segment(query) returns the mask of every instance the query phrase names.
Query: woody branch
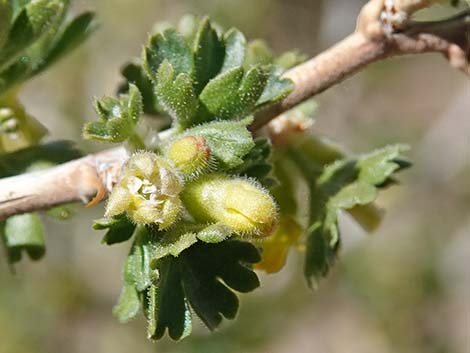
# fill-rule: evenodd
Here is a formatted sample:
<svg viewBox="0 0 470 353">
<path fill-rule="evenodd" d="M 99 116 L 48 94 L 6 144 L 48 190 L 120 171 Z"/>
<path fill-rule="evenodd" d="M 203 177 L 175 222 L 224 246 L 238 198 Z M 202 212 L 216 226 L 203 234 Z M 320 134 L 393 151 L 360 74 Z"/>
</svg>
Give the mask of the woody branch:
<svg viewBox="0 0 470 353">
<path fill-rule="evenodd" d="M 374 62 L 396 56 L 434 52 L 443 54 L 449 61 L 452 66 L 470 75 L 470 10 L 441 21 L 425 22 L 414 22 L 409 19 L 415 11 L 428 5 L 430 0 L 371 0 L 363 7 L 358 18 L 356 30 L 340 42 L 304 63 L 286 72 L 284 76 L 292 80 L 295 85 L 293 92 L 283 101 L 258 113 L 251 127 L 252 131 L 258 130 L 285 111 L 339 83 Z M 127 156 L 124 148 L 115 148 L 81 158 L 47 170 L 0 179 L 0 220 L 13 215 L 38 210 L 47 209 L 61 204 L 80 201 L 94 203 L 103 198 L 119 175 L 120 168 Z"/>
</svg>

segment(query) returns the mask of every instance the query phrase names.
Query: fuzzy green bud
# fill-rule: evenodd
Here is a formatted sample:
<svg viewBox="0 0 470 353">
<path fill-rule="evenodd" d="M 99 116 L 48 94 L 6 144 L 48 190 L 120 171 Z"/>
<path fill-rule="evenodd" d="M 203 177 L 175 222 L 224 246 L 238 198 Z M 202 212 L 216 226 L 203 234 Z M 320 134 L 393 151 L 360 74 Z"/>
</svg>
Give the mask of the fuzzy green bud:
<svg viewBox="0 0 470 353">
<path fill-rule="evenodd" d="M 160 229 L 164 229 L 171 225 L 178 219 L 181 209 L 181 203 L 179 195 L 182 189 L 182 183 L 181 179 L 167 160 L 150 152 L 138 152 L 131 157 L 127 163 L 123 166 L 119 183 L 114 187 L 110 195 L 106 208 L 105 216 L 110 217 L 118 215 L 125 212 L 131 220 L 138 224 L 158 224 Z"/>
<path fill-rule="evenodd" d="M 196 136 L 186 136 L 171 143 L 167 151 L 167 157 L 172 160 L 177 169 L 184 175 L 187 177 L 199 176 L 209 165 L 211 154 L 204 137 Z"/>
<path fill-rule="evenodd" d="M 201 222 L 211 222 L 224 224 L 237 234 L 241 236 L 260 238 L 271 235 L 275 230 L 278 219 L 277 206 L 272 196 L 257 182 L 250 180 L 238 178 L 232 178 L 225 175 L 217 174 L 203 177 L 187 185 L 181 196 L 186 208 L 195 219 Z"/>
</svg>

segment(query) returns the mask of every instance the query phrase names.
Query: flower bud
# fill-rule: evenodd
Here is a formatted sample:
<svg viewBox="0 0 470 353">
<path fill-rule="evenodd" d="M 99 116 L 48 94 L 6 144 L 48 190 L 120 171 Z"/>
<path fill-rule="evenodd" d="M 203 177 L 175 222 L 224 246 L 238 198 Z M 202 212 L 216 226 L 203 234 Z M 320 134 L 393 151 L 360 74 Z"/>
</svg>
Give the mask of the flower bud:
<svg viewBox="0 0 470 353">
<path fill-rule="evenodd" d="M 265 237 L 270 235 L 275 231 L 278 216 L 277 207 L 273 198 L 261 185 L 254 181 L 217 174 L 201 178 L 194 182 L 187 185 L 181 196 L 184 203 L 191 215 L 200 222 L 217 222 L 226 225 L 239 235 L 250 237 Z"/>
<path fill-rule="evenodd" d="M 187 177 L 197 176 L 208 167 L 210 159 L 210 150 L 204 138 L 199 136 L 186 136 L 171 143 L 167 151 L 168 158 L 172 160 L 179 171 Z"/>
<path fill-rule="evenodd" d="M 178 174 L 174 171 L 169 162 L 153 153 L 149 152 L 138 152 L 131 157 L 127 163 L 123 166 L 119 183 L 113 189 L 107 203 L 105 217 L 111 217 L 126 212 L 130 219 L 139 224 L 158 224 L 160 229 L 164 229 L 171 225 L 178 219 L 181 209 L 181 203 L 179 195 L 182 189 L 182 182 Z"/>
</svg>

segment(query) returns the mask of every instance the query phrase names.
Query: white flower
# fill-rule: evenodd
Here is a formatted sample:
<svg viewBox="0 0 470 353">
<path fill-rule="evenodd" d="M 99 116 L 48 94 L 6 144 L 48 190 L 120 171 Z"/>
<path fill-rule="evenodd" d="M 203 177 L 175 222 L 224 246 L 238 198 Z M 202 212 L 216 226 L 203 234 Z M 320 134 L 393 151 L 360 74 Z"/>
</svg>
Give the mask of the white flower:
<svg viewBox="0 0 470 353">
<path fill-rule="evenodd" d="M 150 152 L 139 152 L 132 156 L 122 169 L 120 182 L 113 188 L 107 204 L 105 217 L 111 217 L 126 212 L 130 219 L 139 224 L 158 224 L 160 229 L 165 229 L 176 221 L 180 213 L 181 207 L 181 203 L 179 195 L 182 189 L 182 182 L 179 176 L 165 159 Z"/>
</svg>

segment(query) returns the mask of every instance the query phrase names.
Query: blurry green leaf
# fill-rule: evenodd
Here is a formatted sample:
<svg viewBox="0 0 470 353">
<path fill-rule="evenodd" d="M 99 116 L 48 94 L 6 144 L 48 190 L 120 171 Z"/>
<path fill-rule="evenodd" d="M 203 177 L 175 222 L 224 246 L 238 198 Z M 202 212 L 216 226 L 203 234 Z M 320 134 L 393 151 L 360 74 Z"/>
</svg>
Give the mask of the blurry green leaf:
<svg viewBox="0 0 470 353">
<path fill-rule="evenodd" d="M 54 141 L 42 145 L 34 146 L 6 154 L 0 155 L 0 177 L 4 177 L 13 176 L 24 172 L 31 166 L 33 162 L 48 162 L 54 164 L 60 164 L 75 159 L 80 158 L 82 155 L 71 141 Z"/>
<path fill-rule="evenodd" d="M 50 217 L 61 221 L 69 219 L 73 216 L 74 212 L 72 204 L 67 204 L 59 206 L 47 210 L 47 215 Z"/>
<path fill-rule="evenodd" d="M 244 116 L 252 112 L 256 102 L 260 97 L 265 87 L 268 77 L 266 71 L 260 67 L 256 66 L 251 68 L 244 74 L 243 67 L 234 68 L 219 75 L 210 81 L 201 93 L 199 97 L 205 108 L 212 116 L 221 119 L 231 119 Z"/>
<path fill-rule="evenodd" d="M 193 82 L 190 76 L 185 73 L 180 73 L 175 79 L 175 73 L 170 63 L 165 59 L 159 68 L 157 76 L 157 83 L 155 87 L 155 92 L 162 107 L 174 120 L 179 128 L 186 128 L 201 122 L 197 120 L 198 101 L 193 88 Z"/>
<path fill-rule="evenodd" d="M 38 214 L 34 213 L 30 213 L 28 214 L 16 215 L 9 218 L 5 221 L 4 234 L 7 252 L 10 263 L 21 261 L 21 255 L 22 251 L 26 251 L 30 258 L 34 260 L 37 260 L 43 257 L 45 253 L 44 231 L 42 223 Z"/>
<path fill-rule="evenodd" d="M 95 102 L 95 109 L 101 120 L 87 123 L 84 127 L 83 136 L 88 139 L 93 139 L 110 142 L 122 142 L 135 134 L 135 128 L 142 112 L 142 97 L 137 87 L 133 84 L 129 84 L 129 90 L 127 94 L 121 94 L 118 100 L 109 96 Z"/>
<path fill-rule="evenodd" d="M 219 168 L 226 169 L 231 169 L 236 167 L 243 163 L 243 158 L 254 146 L 252 134 L 248 131 L 247 126 L 251 123 L 252 119 L 245 119 L 238 122 L 225 121 L 227 122 L 214 122 L 205 124 L 185 131 L 185 134 L 189 136 L 200 136 L 204 137 L 210 149 L 211 154 L 218 163 Z"/>
<path fill-rule="evenodd" d="M 44 34 L 36 38 L 28 36 L 31 42 L 28 42 L 21 54 L 11 62 L 9 66 L 0 71 L 0 95 L 12 87 L 43 71 L 52 64 L 85 40 L 96 26 L 93 20 L 93 14 L 88 12 L 80 15 L 64 26 L 62 24 L 65 17 L 65 11 L 69 1 L 63 0 L 64 5 L 59 12 L 55 14 L 53 21 L 47 22 Z M 27 28 L 22 29 L 27 31 Z"/>
<path fill-rule="evenodd" d="M 182 287 L 181 278 L 181 269 L 179 265 L 179 259 L 170 256 L 159 260 L 158 271 L 159 275 L 156 283 L 151 286 L 147 292 L 148 304 L 148 308 L 146 314 L 148 321 L 148 338 L 156 340 L 163 336 L 167 327 L 169 336 L 175 340 L 181 339 L 189 335 L 192 329 L 191 312 Z"/>
<path fill-rule="evenodd" d="M 356 159 L 350 159 L 340 160 L 326 167 L 317 178 L 311 179 L 315 173 L 308 172 L 308 165 L 302 166 L 306 173 L 305 177 L 310 177 L 312 191 L 311 200 L 311 214 L 310 218 L 311 224 L 307 241 L 307 247 L 305 269 L 305 274 L 310 285 L 314 285 L 320 278 L 325 276 L 334 262 L 339 248 L 340 238 L 338 223 L 338 216 L 341 210 L 351 209 L 359 205 L 367 205 L 374 201 L 378 192 L 378 188 L 396 172 L 401 169 L 400 164 L 396 162 L 399 158 L 408 148 L 402 145 L 394 145 L 360 156 Z"/>
<path fill-rule="evenodd" d="M 196 93 L 200 93 L 206 85 L 220 70 L 224 61 L 225 51 L 223 43 L 219 38 L 217 32 L 212 27 L 209 19 L 206 16 L 200 23 L 194 42 L 194 71 L 195 87 Z"/>
<path fill-rule="evenodd" d="M 110 245 L 127 241 L 131 238 L 135 230 L 136 226 L 129 220 L 125 214 L 123 214 L 109 218 L 103 218 L 95 221 L 93 225 L 93 229 L 100 230 L 109 229 L 105 235 L 102 240 L 102 243 Z"/>
<path fill-rule="evenodd" d="M 225 49 L 225 56 L 221 72 L 224 72 L 234 68 L 242 66 L 245 58 L 246 46 L 246 39 L 242 33 L 235 29 L 231 29 L 225 33 L 224 37 Z"/>
<path fill-rule="evenodd" d="M 156 80 L 157 73 L 160 66 L 165 59 L 171 64 L 177 77 L 181 73 L 192 74 L 194 67 L 194 62 L 192 52 L 181 35 L 171 28 L 163 32 L 152 36 L 144 50 L 143 55 L 143 66 L 146 71 L 148 76 L 153 80 Z"/>
<path fill-rule="evenodd" d="M 289 51 L 284 53 L 274 60 L 274 63 L 278 66 L 282 67 L 284 71 L 289 69 L 302 63 L 308 58 L 308 56 L 296 50 L 292 51 Z"/>
<path fill-rule="evenodd" d="M 210 330 L 214 330 L 222 322 L 222 316 L 232 320 L 238 311 L 238 298 L 230 288 L 240 292 L 251 292 L 259 286 L 259 281 L 256 274 L 248 266 L 261 260 L 258 250 L 251 244 L 239 241 L 226 241 L 218 244 L 210 244 L 198 243 L 187 250 L 178 258 L 183 284 L 184 291 L 193 309 Z"/>
<path fill-rule="evenodd" d="M 57 40 L 45 59 L 43 64 L 38 72 L 43 70 L 58 60 L 83 42 L 93 31 L 96 27 L 96 23 L 94 20 L 94 13 L 90 12 L 86 12 L 74 18 L 74 19 L 66 25 L 65 29 Z"/>
<path fill-rule="evenodd" d="M 117 318 L 119 322 L 123 323 L 127 323 L 137 315 L 140 309 L 140 302 L 137 290 L 135 288 L 132 284 L 124 283 L 117 305 L 113 309 L 113 315 Z"/>
<path fill-rule="evenodd" d="M 12 5 L 10 0 L 0 0 L 0 51 L 8 36 L 10 28 L 12 18 L 13 14 L 13 10 Z"/>
<path fill-rule="evenodd" d="M 252 41 L 248 43 L 246 51 L 246 55 L 244 63 L 244 66 L 248 68 L 255 65 L 265 65 L 272 64 L 274 60 L 274 54 L 266 43 L 265 41 L 257 39 Z"/>
<path fill-rule="evenodd" d="M 0 52 L 0 71 L 8 66 L 21 55 L 24 50 L 37 39 L 46 33 L 52 26 L 56 25 L 57 20 L 61 19 L 65 8 L 64 2 L 59 0 L 38 0 L 27 4 L 21 13 L 17 16 L 11 28 L 6 42 L 3 48 Z"/>
</svg>

